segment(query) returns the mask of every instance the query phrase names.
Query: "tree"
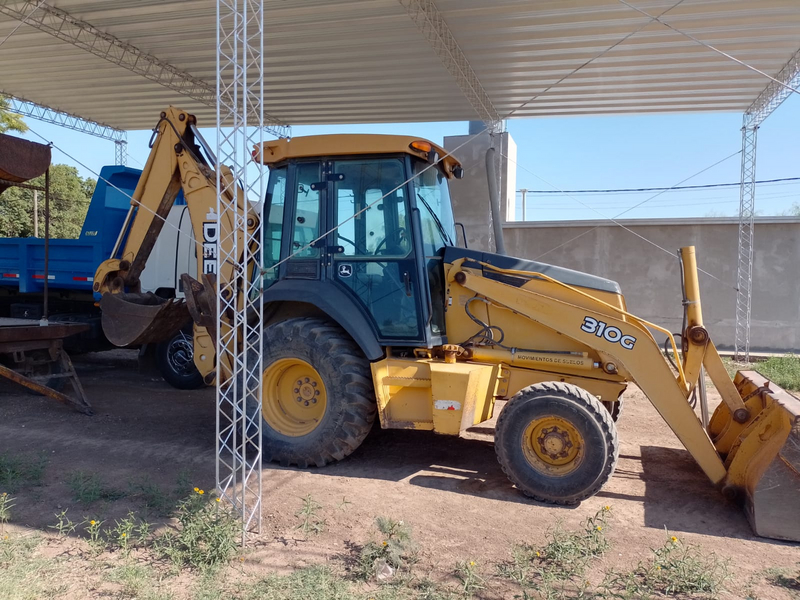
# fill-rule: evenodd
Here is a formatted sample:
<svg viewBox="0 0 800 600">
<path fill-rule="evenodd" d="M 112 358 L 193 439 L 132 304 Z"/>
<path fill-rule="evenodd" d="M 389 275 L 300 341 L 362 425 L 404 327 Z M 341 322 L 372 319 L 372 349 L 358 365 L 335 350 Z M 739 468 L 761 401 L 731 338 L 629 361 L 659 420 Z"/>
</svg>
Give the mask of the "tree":
<svg viewBox="0 0 800 600">
<path fill-rule="evenodd" d="M 7 97 L 0 96 L 0 134 L 9 131 L 25 132 L 29 129 L 24 122 L 21 115 L 11 112 L 10 107 L 10 103 Z"/>
<path fill-rule="evenodd" d="M 76 168 L 68 165 L 59 164 L 50 166 L 50 238 L 78 238 L 81 230 L 96 183 L 94 179 L 80 177 Z M 34 191 L 27 189 L 13 187 L 6 190 L 0 197 L 0 237 L 28 237 L 34 234 L 33 216 L 34 208 Z M 45 192 L 39 192 L 38 212 L 39 236 L 44 237 Z M 45 179 L 43 174 L 27 183 L 44 187 Z"/>
</svg>

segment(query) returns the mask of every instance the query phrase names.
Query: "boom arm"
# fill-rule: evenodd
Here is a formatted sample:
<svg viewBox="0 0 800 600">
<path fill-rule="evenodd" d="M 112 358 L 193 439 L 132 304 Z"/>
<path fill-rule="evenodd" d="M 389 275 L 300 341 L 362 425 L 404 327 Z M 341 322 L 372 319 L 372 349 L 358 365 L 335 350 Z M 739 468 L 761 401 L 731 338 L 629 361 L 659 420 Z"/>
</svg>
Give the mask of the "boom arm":
<svg viewBox="0 0 800 600">
<path fill-rule="evenodd" d="M 230 214 L 219 220 L 217 213 L 216 173 L 203 159 L 199 151 L 195 116 L 173 107 L 164 112 L 155 130 L 150 154 L 131 201 L 131 206 L 111 257 L 98 267 L 94 281 L 94 290 L 102 294 L 103 326 L 110 341 L 119 346 L 137 345 L 167 339 L 188 320 L 190 312 L 195 322 L 194 361 L 207 383 L 213 380 L 215 369 L 215 342 L 214 319 L 210 313 L 216 311 L 216 276 L 229 281 L 240 275 L 240 261 L 218 265 L 218 249 L 243 248 L 244 234 L 236 227 Z M 187 301 L 172 301 L 141 293 L 139 279 L 178 193 L 183 189 L 196 243 L 197 275 L 202 283 L 188 273 L 181 276 Z M 235 190 L 238 214 L 248 214 L 247 225 L 251 231 L 259 227 L 259 219 L 249 206 L 240 187 L 235 184 L 231 171 L 224 166 L 219 174 L 226 190 Z M 229 201 L 233 199 L 231 191 L 226 191 Z"/>
</svg>

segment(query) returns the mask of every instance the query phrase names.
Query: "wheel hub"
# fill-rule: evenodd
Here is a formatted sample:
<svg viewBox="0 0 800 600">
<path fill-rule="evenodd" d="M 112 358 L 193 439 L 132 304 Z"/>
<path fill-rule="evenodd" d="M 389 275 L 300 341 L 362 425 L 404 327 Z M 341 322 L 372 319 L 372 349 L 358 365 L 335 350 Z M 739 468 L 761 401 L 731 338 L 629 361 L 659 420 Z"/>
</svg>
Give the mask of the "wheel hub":
<svg viewBox="0 0 800 600">
<path fill-rule="evenodd" d="M 284 435 L 295 437 L 306 435 L 314 431 L 324 417 L 327 407 L 327 397 L 325 385 L 320 375 L 312 365 L 300 358 L 284 358 L 276 361 L 266 367 L 263 374 L 263 391 L 262 412 L 265 422 L 276 431 Z"/>
<path fill-rule="evenodd" d="M 575 470 L 583 461 L 585 445 L 582 437 L 576 426 L 566 418 L 553 415 L 547 415 L 531 421 L 523 432 L 521 442 L 524 455 L 530 465 L 537 470 L 548 475 L 564 476 Z"/>
<path fill-rule="evenodd" d="M 565 430 L 561 430 L 556 426 L 549 428 L 543 428 L 541 434 L 537 439 L 542 453 L 554 460 L 568 457 L 569 453 L 569 449 L 573 447 L 569 437 L 569 433 Z"/>
</svg>

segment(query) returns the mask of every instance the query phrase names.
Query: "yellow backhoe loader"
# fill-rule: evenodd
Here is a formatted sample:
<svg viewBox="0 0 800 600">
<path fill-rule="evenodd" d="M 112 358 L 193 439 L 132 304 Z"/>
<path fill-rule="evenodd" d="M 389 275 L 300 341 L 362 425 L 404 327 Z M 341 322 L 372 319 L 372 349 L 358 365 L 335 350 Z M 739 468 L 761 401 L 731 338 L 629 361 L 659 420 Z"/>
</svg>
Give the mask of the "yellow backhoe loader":
<svg viewBox="0 0 800 600">
<path fill-rule="evenodd" d="M 246 226 L 265 229 L 262 264 L 216 264 L 217 244 L 232 244 L 233 223 L 216 221 L 216 175 L 203 155 L 194 116 L 172 107 L 161 115 L 151 152 L 113 256 L 98 268 L 94 286 L 102 296 L 103 324 L 109 338 L 119 345 L 134 345 L 165 338 L 194 318 L 194 362 L 208 385 L 215 381 L 215 275 L 231 278 L 236 268 L 260 285 L 265 307 L 263 357 L 263 437 L 265 457 L 287 465 L 322 466 L 350 455 L 366 437 L 377 413 L 382 427 L 429 430 L 452 436 L 493 417 L 496 400 L 507 400 L 496 423 L 495 444 L 498 461 L 512 482 L 526 495 L 546 503 L 575 504 L 598 492 L 614 472 L 620 448 L 615 422 L 621 395 L 630 381 L 639 386 L 709 478 L 726 496 L 742 500 L 757 535 L 800 541 L 800 401 L 753 371 L 738 372 L 732 382 L 703 322 L 694 248 L 680 249 L 685 317 L 679 352 L 671 332 L 628 313 L 620 287 L 613 281 L 545 264 L 457 247 L 447 182 L 464 174 L 457 160 L 429 141 L 403 136 L 351 135 L 312 136 L 270 141 L 254 149 L 253 159 L 271 170 L 261 214 L 252 211 Z M 186 302 L 140 294 L 138 279 L 168 210 L 182 187 L 198 243 L 197 274 L 182 276 Z M 723 399 L 705 428 L 689 403 L 704 367 Z M 672 344 L 675 366 L 671 367 L 651 331 L 663 333 Z M 233 185 L 240 208 L 249 206 L 240 187 Z M 225 168 L 219 177 L 230 183 L 232 174 Z"/>
</svg>

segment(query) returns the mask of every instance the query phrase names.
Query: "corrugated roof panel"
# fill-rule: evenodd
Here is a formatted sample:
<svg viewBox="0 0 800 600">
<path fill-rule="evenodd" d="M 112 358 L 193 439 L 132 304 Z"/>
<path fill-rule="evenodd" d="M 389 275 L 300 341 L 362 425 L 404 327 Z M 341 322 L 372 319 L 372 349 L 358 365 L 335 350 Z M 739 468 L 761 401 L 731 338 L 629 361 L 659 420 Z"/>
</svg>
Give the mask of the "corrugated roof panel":
<svg viewBox="0 0 800 600">
<path fill-rule="evenodd" d="M 615 0 L 436 0 L 437 6 L 500 115 L 526 116 L 668 111 L 746 110 L 769 80 L 660 25 Z M 266 111 L 292 124 L 463 120 L 477 117 L 456 83 L 397 0 L 266 0 L 265 62 L 266 72 Z M 164 105 L 175 104 L 197 113 L 202 122 L 213 123 L 215 110 L 24 24 L 0 49 L 3 68 L 0 90 L 124 129 L 149 128 Z M 129 44 L 213 85 L 215 80 L 216 3 L 211 0 L 50 0 L 56 7 Z M 776 74 L 800 46 L 800 2 L 784 0 L 685 0 L 663 17 L 670 23 L 768 73 Z M 636 0 L 636 6 L 657 15 L 675 5 L 677 0 Z M 19 22 L 0 14 L 0 41 L 15 28 Z M 638 28 L 639 32 L 578 71 L 574 71 Z M 565 80 L 519 110 L 520 105 L 567 76 Z"/>
</svg>

